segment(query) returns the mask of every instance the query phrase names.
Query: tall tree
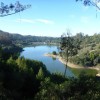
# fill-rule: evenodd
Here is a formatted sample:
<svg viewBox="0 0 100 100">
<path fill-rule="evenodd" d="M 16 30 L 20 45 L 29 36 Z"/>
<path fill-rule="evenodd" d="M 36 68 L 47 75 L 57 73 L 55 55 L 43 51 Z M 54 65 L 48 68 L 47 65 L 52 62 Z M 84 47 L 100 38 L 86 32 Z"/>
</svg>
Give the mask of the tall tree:
<svg viewBox="0 0 100 100">
<path fill-rule="evenodd" d="M 76 55 L 78 53 L 78 49 L 80 49 L 80 43 L 79 39 L 77 39 L 71 36 L 70 30 L 67 30 L 67 33 L 62 34 L 61 37 L 61 41 L 60 46 L 62 53 L 63 55 L 64 53 L 64 57 L 66 60 L 66 66 L 67 68 L 67 64 L 70 56 Z M 66 74 L 66 68 L 65 70 L 65 74 L 64 75 Z"/>
</svg>

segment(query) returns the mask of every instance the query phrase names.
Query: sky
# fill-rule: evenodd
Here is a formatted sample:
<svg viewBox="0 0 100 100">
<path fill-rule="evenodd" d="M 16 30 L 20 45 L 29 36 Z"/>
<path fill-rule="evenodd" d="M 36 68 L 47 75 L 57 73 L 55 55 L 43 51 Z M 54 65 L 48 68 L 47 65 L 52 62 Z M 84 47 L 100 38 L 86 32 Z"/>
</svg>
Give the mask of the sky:
<svg viewBox="0 0 100 100">
<path fill-rule="evenodd" d="M 85 34 L 92 35 L 95 33 L 99 33 L 100 31 L 100 27 L 99 29 L 100 23 L 100 12 L 98 9 L 96 12 L 96 8 L 92 6 L 86 7 L 81 3 L 83 2 L 75 2 L 75 0 L 19 0 L 21 4 L 25 5 L 30 4 L 31 4 L 31 8 L 28 9 L 22 12 L 12 15 L 4 17 L 0 17 L 0 30 L 7 31 L 5 32 L 18 33 L 24 35 L 43 36 L 60 37 L 62 34 L 67 32 L 67 30 L 70 30 L 71 34 L 74 35 L 77 33 L 81 32 Z M 0 1 L 5 3 L 6 4 L 14 3 L 17 1 L 15 0 L 0 0 Z M 97 13 L 97 18 L 96 16 Z"/>
</svg>

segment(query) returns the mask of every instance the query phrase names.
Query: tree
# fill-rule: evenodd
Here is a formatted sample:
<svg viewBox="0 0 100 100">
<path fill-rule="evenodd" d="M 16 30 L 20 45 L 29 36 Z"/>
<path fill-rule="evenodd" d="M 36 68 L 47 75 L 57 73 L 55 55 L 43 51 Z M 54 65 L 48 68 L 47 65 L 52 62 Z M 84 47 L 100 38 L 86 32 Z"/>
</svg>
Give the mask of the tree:
<svg viewBox="0 0 100 100">
<path fill-rule="evenodd" d="M 100 8 L 98 4 L 100 1 L 100 0 L 75 0 L 78 1 L 83 1 L 83 4 L 86 6 L 91 6 L 91 5 L 95 7 L 99 10 L 100 10 Z"/>
<path fill-rule="evenodd" d="M 2 48 L 0 46 L 0 60 L 2 57 Z"/>
<path fill-rule="evenodd" d="M 61 50 L 65 53 L 67 58 L 66 60 L 68 63 L 68 60 L 69 54 L 71 50 L 71 44 L 72 46 L 71 41 L 72 37 L 71 39 L 70 34 L 68 31 L 66 35 L 65 33 L 61 35 Z"/>
<path fill-rule="evenodd" d="M 68 61 L 68 57 L 71 56 L 76 55 L 78 51 L 79 48 L 80 50 L 80 40 L 69 35 L 71 34 L 70 31 L 67 31 L 67 34 L 64 33 L 61 37 L 61 41 L 60 46 L 63 53 L 64 51 L 66 58 L 67 63 Z"/>
<path fill-rule="evenodd" d="M 36 74 L 37 79 L 41 79 L 40 80 L 44 79 L 44 75 L 42 67 L 39 69 L 39 71 L 37 75 Z"/>
<path fill-rule="evenodd" d="M 62 35 L 61 36 L 61 40 L 60 47 L 62 51 L 63 54 L 64 52 L 64 56 L 66 57 L 64 57 L 66 60 L 66 66 L 67 68 L 68 59 L 69 61 L 69 56 L 72 56 L 77 54 L 78 53 L 78 49 L 80 49 L 80 41 L 77 39 L 75 39 L 71 36 L 69 35 L 71 34 L 69 30 L 68 30 L 66 34 L 65 33 Z M 66 73 L 66 68 L 65 71 L 64 76 Z"/>
<path fill-rule="evenodd" d="M 31 7 L 31 5 L 23 5 L 18 2 L 20 1 L 18 1 L 14 4 L 12 4 L 12 3 L 8 5 L 6 5 L 2 2 L 1 1 L 0 12 L 0 17 L 4 17 L 10 15 L 12 15 L 25 10 Z"/>
<path fill-rule="evenodd" d="M 52 53 L 53 55 L 57 55 L 56 51 L 53 51 Z"/>
</svg>

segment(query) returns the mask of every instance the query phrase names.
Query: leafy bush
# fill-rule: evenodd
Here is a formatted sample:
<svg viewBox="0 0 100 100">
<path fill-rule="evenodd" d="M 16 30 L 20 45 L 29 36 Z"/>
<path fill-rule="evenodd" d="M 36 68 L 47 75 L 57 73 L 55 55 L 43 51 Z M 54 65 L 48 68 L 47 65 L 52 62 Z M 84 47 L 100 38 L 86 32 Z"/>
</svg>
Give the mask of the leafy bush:
<svg viewBox="0 0 100 100">
<path fill-rule="evenodd" d="M 56 51 L 53 51 L 52 53 L 53 55 L 57 55 Z"/>
<path fill-rule="evenodd" d="M 88 66 L 86 67 L 91 66 L 95 66 L 100 63 L 100 54 L 99 56 L 100 50 L 95 50 L 88 52 L 84 52 L 84 53 L 77 56 L 78 55 L 71 57 L 70 58 L 70 62 L 74 63 L 75 64 L 79 64 L 83 66 Z"/>
</svg>

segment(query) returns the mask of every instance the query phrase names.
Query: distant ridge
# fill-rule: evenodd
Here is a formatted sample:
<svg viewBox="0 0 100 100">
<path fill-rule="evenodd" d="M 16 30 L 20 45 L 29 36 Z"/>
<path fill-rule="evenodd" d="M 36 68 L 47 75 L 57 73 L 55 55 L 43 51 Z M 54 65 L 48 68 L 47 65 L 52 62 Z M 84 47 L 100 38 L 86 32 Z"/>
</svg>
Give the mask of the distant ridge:
<svg viewBox="0 0 100 100">
<path fill-rule="evenodd" d="M 17 44 L 30 44 L 32 42 L 58 42 L 59 40 L 59 38 L 50 37 L 42 36 L 44 37 L 40 36 L 36 36 L 26 35 L 26 36 L 15 33 L 17 34 L 14 33 L 13 35 L 13 33 L 5 32 L 1 30 L 0 31 L 0 44 L 3 44 L 1 43 L 6 44 L 7 44 L 7 45 L 12 43 Z"/>
</svg>

